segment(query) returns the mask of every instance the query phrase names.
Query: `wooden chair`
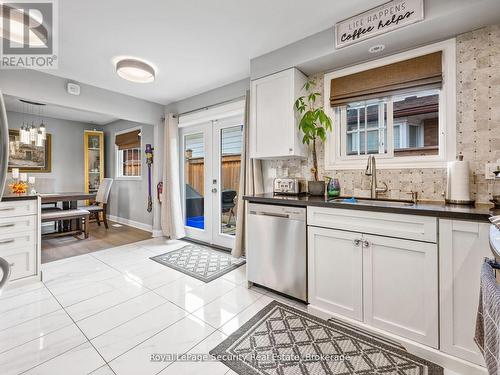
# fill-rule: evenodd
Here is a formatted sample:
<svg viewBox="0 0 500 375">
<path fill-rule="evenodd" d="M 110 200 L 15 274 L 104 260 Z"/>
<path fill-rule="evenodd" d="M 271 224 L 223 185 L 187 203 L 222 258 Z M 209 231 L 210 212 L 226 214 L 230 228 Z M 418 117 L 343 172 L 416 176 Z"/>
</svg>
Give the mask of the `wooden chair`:
<svg viewBox="0 0 500 375">
<path fill-rule="evenodd" d="M 90 212 L 91 218 L 95 219 L 99 227 L 101 223 L 100 216 L 102 212 L 102 220 L 106 229 L 108 229 L 107 214 L 107 206 L 111 189 L 113 183 L 113 179 L 109 178 L 104 178 L 101 183 L 97 192 L 95 200 L 91 205 L 82 207 L 84 209 Z"/>
<path fill-rule="evenodd" d="M 55 178 L 38 178 L 37 176 L 34 186 L 35 191 L 38 193 L 53 193 L 56 191 L 55 184 Z M 52 203 L 42 204 L 41 209 L 42 212 L 49 210 L 57 209 L 61 210 L 57 202 Z M 58 226 L 62 226 L 62 222 L 54 221 L 54 230 L 56 230 Z"/>
<path fill-rule="evenodd" d="M 226 213 L 229 212 L 229 216 L 228 221 L 226 225 L 226 227 L 230 228 L 231 226 L 230 222 L 232 216 L 236 216 L 234 214 L 234 207 L 236 206 L 235 199 L 237 194 L 236 190 L 223 190 L 221 196 L 221 207 L 222 213 Z"/>
<path fill-rule="evenodd" d="M 41 215 L 41 222 L 61 222 L 67 220 L 72 220 L 76 219 L 80 222 L 77 228 L 73 230 L 61 232 L 48 233 L 43 235 L 45 237 L 49 237 L 70 235 L 83 233 L 86 240 L 89 235 L 89 229 L 88 227 L 89 223 L 90 211 L 83 209 L 72 209 L 66 210 L 55 209 L 51 210 L 44 210 Z"/>
</svg>

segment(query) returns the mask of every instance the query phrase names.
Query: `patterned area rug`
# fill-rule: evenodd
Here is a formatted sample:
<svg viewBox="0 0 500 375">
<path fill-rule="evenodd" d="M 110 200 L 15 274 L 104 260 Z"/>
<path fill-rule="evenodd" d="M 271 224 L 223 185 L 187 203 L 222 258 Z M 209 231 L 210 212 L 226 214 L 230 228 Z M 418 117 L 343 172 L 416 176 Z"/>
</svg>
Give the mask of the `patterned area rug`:
<svg viewBox="0 0 500 375">
<path fill-rule="evenodd" d="M 443 375 L 443 368 L 409 353 L 399 346 L 373 336 L 364 331 L 350 329 L 346 326 L 325 321 L 299 310 L 275 301 L 267 306 L 229 337 L 209 353 L 214 356 L 240 375 L 338 375 L 357 374 L 369 375 L 376 374 Z"/>
<path fill-rule="evenodd" d="M 237 268 L 246 262 L 244 258 L 233 258 L 230 253 L 221 250 L 217 250 L 210 247 L 196 244 L 189 244 L 183 248 L 150 258 L 159 263 L 177 270 L 207 283 Z"/>
</svg>

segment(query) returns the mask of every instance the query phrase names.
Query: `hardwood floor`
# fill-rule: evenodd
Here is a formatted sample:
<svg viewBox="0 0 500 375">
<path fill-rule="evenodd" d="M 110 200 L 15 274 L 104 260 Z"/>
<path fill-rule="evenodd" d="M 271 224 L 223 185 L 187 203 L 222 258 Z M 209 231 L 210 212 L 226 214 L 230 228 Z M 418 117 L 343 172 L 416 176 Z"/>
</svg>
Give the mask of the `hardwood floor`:
<svg viewBox="0 0 500 375">
<path fill-rule="evenodd" d="M 72 236 L 42 239 L 41 263 L 46 263 L 61 259 L 84 254 L 140 241 L 151 238 L 151 233 L 124 225 L 119 227 L 115 227 L 113 222 L 109 222 L 109 230 L 105 229 L 104 225 L 99 226 L 95 223 L 91 223 L 89 229 L 89 238 L 84 240 L 82 236 L 73 237 Z"/>
</svg>

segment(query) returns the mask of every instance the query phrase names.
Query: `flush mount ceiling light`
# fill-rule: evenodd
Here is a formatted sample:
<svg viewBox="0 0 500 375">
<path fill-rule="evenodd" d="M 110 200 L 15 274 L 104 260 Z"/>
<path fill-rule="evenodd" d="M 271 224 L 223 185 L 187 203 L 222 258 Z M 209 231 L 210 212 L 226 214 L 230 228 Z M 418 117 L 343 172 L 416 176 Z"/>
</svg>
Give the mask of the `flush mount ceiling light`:
<svg viewBox="0 0 500 375">
<path fill-rule="evenodd" d="M 131 58 L 124 59 L 118 60 L 115 64 L 116 73 L 122 78 L 132 82 L 143 83 L 153 82 L 155 78 L 155 70 L 152 66 L 147 63 L 143 61 Z"/>
<path fill-rule="evenodd" d="M 0 37 L 21 45 L 28 45 L 31 47 L 43 47 L 47 45 L 48 37 L 49 34 L 46 26 L 43 22 L 43 17 L 39 10 L 33 9 L 27 14 L 24 9 L 18 9 L 13 6 L 4 4 L 0 4 L 0 13 L 1 17 L 0 28 Z M 25 34 L 26 29 L 27 33 Z"/>
<path fill-rule="evenodd" d="M 381 44 L 377 45 L 375 45 L 371 47 L 370 47 L 368 51 L 371 53 L 377 53 L 381 52 L 385 49 L 385 45 Z"/>
</svg>

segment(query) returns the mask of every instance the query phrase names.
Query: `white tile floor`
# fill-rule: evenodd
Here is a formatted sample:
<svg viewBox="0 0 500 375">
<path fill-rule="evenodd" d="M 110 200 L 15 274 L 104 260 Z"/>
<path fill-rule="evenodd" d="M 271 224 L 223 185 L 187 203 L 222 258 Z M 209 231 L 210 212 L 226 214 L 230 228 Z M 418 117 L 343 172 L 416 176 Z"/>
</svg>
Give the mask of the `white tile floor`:
<svg viewBox="0 0 500 375">
<path fill-rule="evenodd" d="M 0 374 L 74 375 L 147 374 L 235 374 L 221 362 L 188 362 L 165 358 L 157 362 L 149 360 L 152 354 L 174 353 L 206 354 L 275 298 L 303 309 L 300 303 L 288 300 L 258 288 L 246 289 L 245 265 L 207 284 L 148 259 L 152 256 L 181 248 L 186 243 L 158 238 L 49 263 L 42 266 L 44 282 L 6 290 L 0 298 Z"/>
</svg>

